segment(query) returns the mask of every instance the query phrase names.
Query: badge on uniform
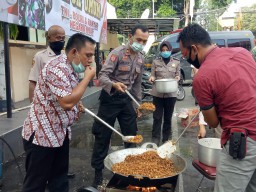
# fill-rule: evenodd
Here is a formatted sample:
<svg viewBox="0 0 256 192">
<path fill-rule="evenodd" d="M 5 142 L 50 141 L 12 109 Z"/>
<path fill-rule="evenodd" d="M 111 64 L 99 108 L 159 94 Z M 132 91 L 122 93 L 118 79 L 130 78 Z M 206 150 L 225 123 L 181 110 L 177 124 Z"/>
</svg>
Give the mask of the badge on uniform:
<svg viewBox="0 0 256 192">
<path fill-rule="evenodd" d="M 115 62 L 117 58 L 117 56 L 113 54 L 112 53 L 110 60 L 113 62 Z"/>
<path fill-rule="evenodd" d="M 176 67 L 175 62 L 174 64 L 173 62 L 172 67 Z"/>
<path fill-rule="evenodd" d="M 124 55 L 122 59 L 123 61 L 127 61 L 128 60 L 128 56 L 126 55 Z"/>
</svg>

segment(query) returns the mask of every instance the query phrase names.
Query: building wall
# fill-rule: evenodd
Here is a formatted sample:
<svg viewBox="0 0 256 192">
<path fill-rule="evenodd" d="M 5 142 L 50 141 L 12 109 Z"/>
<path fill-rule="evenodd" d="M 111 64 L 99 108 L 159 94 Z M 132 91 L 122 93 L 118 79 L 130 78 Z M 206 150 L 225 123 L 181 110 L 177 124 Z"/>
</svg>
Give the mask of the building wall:
<svg viewBox="0 0 256 192">
<path fill-rule="evenodd" d="M 29 46 L 25 45 L 21 46 L 16 46 L 12 44 L 10 47 L 10 62 L 11 76 L 11 80 L 12 96 L 13 102 L 16 102 L 21 101 L 28 98 L 29 97 L 28 92 L 28 85 L 29 83 L 28 78 L 32 64 L 32 60 L 34 55 L 39 51 L 45 48 L 42 46 L 39 48 L 35 48 L 34 44 Z"/>
<path fill-rule="evenodd" d="M 0 101 L 1 99 L 6 100 L 6 93 L 5 89 L 6 91 L 5 80 L 5 73 L 4 58 L 4 47 L 3 42 L 4 41 L 0 40 Z"/>
<path fill-rule="evenodd" d="M 109 29 L 107 32 L 107 44 L 100 44 L 100 50 L 109 50 L 111 48 L 115 48 L 119 46 L 118 37 L 117 39 L 117 34 L 113 34 L 109 32 Z"/>
</svg>

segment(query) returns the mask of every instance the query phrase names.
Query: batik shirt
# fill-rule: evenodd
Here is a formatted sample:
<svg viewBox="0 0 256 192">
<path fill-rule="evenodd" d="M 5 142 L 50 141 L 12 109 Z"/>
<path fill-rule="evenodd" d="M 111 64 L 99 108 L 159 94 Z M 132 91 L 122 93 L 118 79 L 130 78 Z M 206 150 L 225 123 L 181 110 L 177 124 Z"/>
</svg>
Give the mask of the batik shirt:
<svg viewBox="0 0 256 192">
<path fill-rule="evenodd" d="M 67 62 L 67 58 L 65 54 L 59 56 L 47 63 L 40 73 L 34 94 L 34 98 L 29 113 L 28 111 L 28 116 L 25 120 L 23 127 L 22 133 L 22 137 L 26 140 L 30 139 L 32 134 L 34 133 L 33 144 L 46 147 L 58 147 L 62 146 L 68 130 L 68 135 L 71 136 L 70 131 L 70 127 L 73 123 L 77 116 L 78 111 L 76 106 L 71 109 L 73 110 L 64 110 L 58 102 L 58 98 L 67 96 L 71 94 L 73 89 L 77 86 L 78 82 L 78 76 L 74 71 L 71 65 Z"/>
</svg>

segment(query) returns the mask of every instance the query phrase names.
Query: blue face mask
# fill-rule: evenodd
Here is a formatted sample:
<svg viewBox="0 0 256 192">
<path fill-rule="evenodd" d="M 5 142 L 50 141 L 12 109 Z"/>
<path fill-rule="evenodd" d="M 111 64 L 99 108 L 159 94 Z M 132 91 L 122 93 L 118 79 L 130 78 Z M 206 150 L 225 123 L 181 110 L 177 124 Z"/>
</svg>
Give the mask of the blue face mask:
<svg viewBox="0 0 256 192">
<path fill-rule="evenodd" d="M 133 51 L 135 52 L 139 52 L 143 50 L 144 46 L 141 44 L 137 42 L 133 42 L 133 43 L 134 44 L 130 45 Z"/>
<path fill-rule="evenodd" d="M 170 57 L 172 52 L 170 51 L 164 51 L 166 52 L 162 52 L 161 51 L 160 56 L 164 58 L 169 58 Z"/>
<path fill-rule="evenodd" d="M 85 68 L 81 62 L 78 64 L 78 65 L 73 62 L 72 61 L 72 66 L 75 72 L 78 73 L 83 73 L 85 70 Z"/>
</svg>

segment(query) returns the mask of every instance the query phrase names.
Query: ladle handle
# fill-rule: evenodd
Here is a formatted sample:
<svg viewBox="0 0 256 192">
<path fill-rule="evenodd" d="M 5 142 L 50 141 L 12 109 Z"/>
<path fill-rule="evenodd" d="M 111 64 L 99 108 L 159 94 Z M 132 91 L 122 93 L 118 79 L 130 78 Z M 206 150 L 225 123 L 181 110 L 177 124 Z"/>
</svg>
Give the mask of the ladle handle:
<svg viewBox="0 0 256 192">
<path fill-rule="evenodd" d="M 122 137 L 125 137 L 123 135 L 111 126 L 107 123 L 92 112 L 88 109 L 86 108 L 85 107 L 85 112 L 86 112 L 93 117 L 102 123 L 116 133 Z"/>
<path fill-rule="evenodd" d="M 130 93 L 128 90 L 125 90 L 125 91 L 129 97 L 133 100 L 138 107 L 140 107 L 140 105 L 137 101 Z"/>
<path fill-rule="evenodd" d="M 181 137 L 190 126 L 191 124 L 198 115 L 200 112 L 200 110 L 191 120 L 187 126 L 183 131 L 175 142 L 175 144 L 178 142 Z"/>
</svg>

